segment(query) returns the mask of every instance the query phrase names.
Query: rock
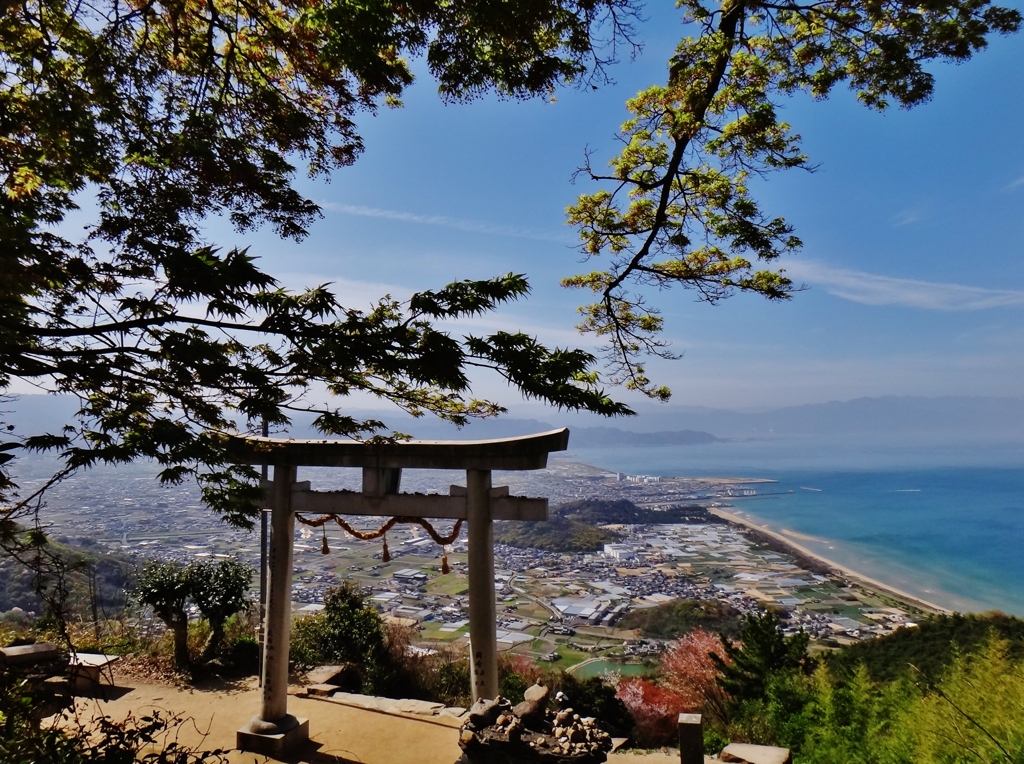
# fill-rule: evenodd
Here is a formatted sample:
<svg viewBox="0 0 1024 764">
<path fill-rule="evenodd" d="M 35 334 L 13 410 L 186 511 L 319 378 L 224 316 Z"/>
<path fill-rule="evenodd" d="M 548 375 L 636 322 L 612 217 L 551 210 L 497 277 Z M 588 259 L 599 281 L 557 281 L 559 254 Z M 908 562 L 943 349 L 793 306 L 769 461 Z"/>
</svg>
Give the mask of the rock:
<svg viewBox="0 0 1024 764">
<path fill-rule="evenodd" d="M 777 747 L 735 743 L 731 743 L 722 750 L 719 760 L 736 764 L 791 764 L 792 758 L 789 749 Z"/>
<path fill-rule="evenodd" d="M 310 670 L 306 672 L 306 679 L 309 684 L 328 684 L 332 678 L 343 670 L 343 666 L 322 666 Z"/>
<path fill-rule="evenodd" d="M 426 716 L 437 716 L 445 706 L 441 703 L 411 699 L 403 699 L 394 704 L 391 710 L 403 713 Z"/>
<path fill-rule="evenodd" d="M 546 710 L 550 689 L 538 682 L 524 691 L 524 701 L 513 708 L 513 714 L 531 726 L 535 726 L 542 721 Z"/>
<path fill-rule="evenodd" d="M 468 724 L 476 729 L 482 729 L 493 724 L 503 710 L 498 698 L 494 700 L 480 699 L 470 708 L 468 716 Z"/>
<path fill-rule="evenodd" d="M 523 726 L 519 720 L 513 719 L 508 728 L 506 733 L 509 741 L 512 743 L 517 743 L 521 741 L 523 732 Z"/>
<path fill-rule="evenodd" d="M 568 731 L 568 738 L 571 743 L 581 743 L 586 742 L 587 737 L 585 728 L 580 727 L 574 727 Z"/>
<path fill-rule="evenodd" d="M 378 697 L 355 694 L 336 690 L 329 695 L 332 701 L 359 707 L 377 709 L 378 707 Z"/>
<path fill-rule="evenodd" d="M 567 722 L 573 718 L 573 709 L 567 708 L 556 713 L 554 719 L 555 725 L 562 726 Z"/>
<path fill-rule="evenodd" d="M 306 682 L 311 685 L 322 684 L 331 684 L 348 693 L 358 693 L 363 685 L 362 670 L 352 662 L 340 665 L 319 667 L 306 673 Z"/>
<path fill-rule="evenodd" d="M 337 685 L 323 683 L 325 684 L 317 684 L 309 685 L 305 688 L 307 695 L 319 697 L 328 697 L 340 689 Z"/>
<path fill-rule="evenodd" d="M 524 700 L 530 702 L 541 703 L 546 707 L 548 697 L 551 689 L 538 682 L 526 689 L 524 693 Z"/>
</svg>

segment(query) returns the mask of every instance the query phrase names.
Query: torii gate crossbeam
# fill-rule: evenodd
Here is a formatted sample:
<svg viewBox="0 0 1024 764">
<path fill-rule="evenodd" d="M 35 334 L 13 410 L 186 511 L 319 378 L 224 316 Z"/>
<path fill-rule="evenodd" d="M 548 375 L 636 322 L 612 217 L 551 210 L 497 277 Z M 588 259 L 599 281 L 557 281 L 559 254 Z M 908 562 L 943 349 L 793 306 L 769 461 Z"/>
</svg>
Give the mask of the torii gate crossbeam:
<svg viewBox="0 0 1024 764">
<path fill-rule="evenodd" d="M 471 679 L 473 700 L 496 697 L 498 684 L 493 548 L 493 519 L 546 520 L 548 500 L 509 496 L 507 488 L 491 488 L 491 470 L 532 470 L 546 468 L 549 452 L 566 450 L 570 431 L 563 429 L 529 436 L 485 441 L 415 441 L 381 444 L 342 440 L 302 440 L 237 436 L 230 441 L 231 456 L 240 463 L 272 464 L 275 475 L 267 493 L 271 513 L 270 576 L 266 607 L 261 711 L 236 735 L 239 749 L 277 755 L 308 739 L 308 720 L 297 720 L 287 712 L 288 657 L 291 625 L 292 548 L 296 513 L 365 515 L 431 518 L 462 518 L 467 519 Z M 402 468 L 466 470 L 467 487 L 453 486 L 449 496 L 398 493 Z M 308 483 L 295 482 L 299 466 L 355 467 L 363 469 L 363 491 L 312 492 Z"/>
</svg>

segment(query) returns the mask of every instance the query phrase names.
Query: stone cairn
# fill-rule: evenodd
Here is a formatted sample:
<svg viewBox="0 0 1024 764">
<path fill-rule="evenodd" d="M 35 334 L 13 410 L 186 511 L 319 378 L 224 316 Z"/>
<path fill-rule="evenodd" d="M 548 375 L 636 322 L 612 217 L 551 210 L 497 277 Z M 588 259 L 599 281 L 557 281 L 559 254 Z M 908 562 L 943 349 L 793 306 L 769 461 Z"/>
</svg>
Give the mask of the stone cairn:
<svg viewBox="0 0 1024 764">
<path fill-rule="evenodd" d="M 470 709 L 460 735 L 461 764 L 525 764 L 535 762 L 546 764 L 598 764 L 605 761 L 612 746 L 611 736 L 599 727 L 594 717 L 580 717 L 568 704 L 568 699 L 561 691 L 554 696 L 559 710 L 548 710 L 550 689 L 539 682 L 526 690 L 523 702 L 513 707 L 510 701 L 499 696 L 493 700 L 480 700 Z"/>
</svg>

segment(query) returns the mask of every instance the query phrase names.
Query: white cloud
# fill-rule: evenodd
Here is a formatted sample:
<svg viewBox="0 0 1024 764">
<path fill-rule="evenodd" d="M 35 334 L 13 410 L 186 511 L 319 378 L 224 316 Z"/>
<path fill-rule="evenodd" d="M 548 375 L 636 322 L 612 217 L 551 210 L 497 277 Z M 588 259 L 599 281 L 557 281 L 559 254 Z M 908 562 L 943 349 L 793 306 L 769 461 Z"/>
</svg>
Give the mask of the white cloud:
<svg viewBox="0 0 1024 764">
<path fill-rule="evenodd" d="M 1024 176 L 1021 176 L 1009 184 L 1008 189 L 1014 189 L 1019 187 L 1024 186 Z"/>
<path fill-rule="evenodd" d="M 904 227 L 922 221 L 925 217 L 924 213 L 918 209 L 907 209 L 898 213 L 891 218 L 891 224 L 895 227 Z"/>
<path fill-rule="evenodd" d="M 296 292 L 328 283 L 328 288 L 343 306 L 359 309 L 366 309 L 386 295 L 401 301 L 407 300 L 416 290 L 401 285 L 356 280 L 332 277 L 319 274 L 296 272 L 274 274 L 280 285 L 289 290 Z"/>
<path fill-rule="evenodd" d="M 841 298 L 867 305 L 896 305 L 933 310 L 956 311 L 969 311 L 1020 305 L 1024 305 L 1024 291 L 984 288 L 951 283 L 934 282 L 877 275 L 849 269 L 834 268 L 820 263 L 804 261 L 788 263 L 787 271 L 790 276 L 824 288 L 829 293 Z"/>
<path fill-rule="evenodd" d="M 318 202 L 323 209 L 357 216 L 379 218 L 396 221 L 449 228 L 469 232 L 562 243 L 571 243 L 571 238 L 563 234 L 553 234 L 526 228 L 469 219 L 455 218 L 437 215 L 426 215 L 410 212 L 328 202 Z"/>
</svg>

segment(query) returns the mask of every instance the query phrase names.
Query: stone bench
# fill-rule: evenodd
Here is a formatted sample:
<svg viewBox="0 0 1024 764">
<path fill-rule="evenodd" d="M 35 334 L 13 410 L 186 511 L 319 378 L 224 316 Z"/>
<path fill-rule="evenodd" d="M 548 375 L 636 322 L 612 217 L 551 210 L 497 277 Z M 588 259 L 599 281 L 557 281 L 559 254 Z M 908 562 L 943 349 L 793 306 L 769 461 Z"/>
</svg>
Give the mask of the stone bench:
<svg viewBox="0 0 1024 764">
<path fill-rule="evenodd" d="M 67 674 L 73 689 L 77 693 L 93 693 L 101 689 L 103 685 L 113 686 L 114 682 L 111 666 L 122 658 L 116 655 L 77 653 L 71 656 L 67 669 Z"/>
<path fill-rule="evenodd" d="M 34 696 L 32 716 L 36 721 L 56 713 L 69 706 L 73 702 L 64 678 L 68 663 L 67 654 L 55 645 L 48 643 L 31 644 L 0 648 L 0 676 L 24 681 L 27 691 Z"/>
<path fill-rule="evenodd" d="M 736 743 L 729 743 L 720 754 L 720 761 L 725 762 L 731 762 L 735 764 L 791 764 L 792 758 L 789 749 L 777 747 Z"/>
<path fill-rule="evenodd" d="M 26 670 L 35 666 L 46 665 L 56 661 L 60 661 L 62 657 L 61 651 L 53 644 L 44 642 L 32 644 L 0 648 L 0 667 L 13 670 Z"/>
</svg>

